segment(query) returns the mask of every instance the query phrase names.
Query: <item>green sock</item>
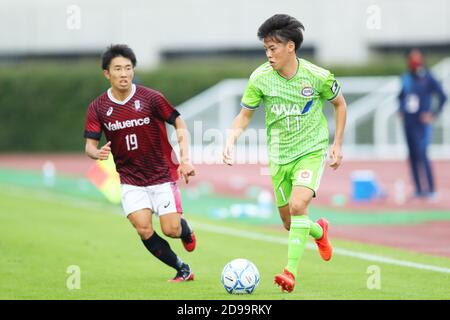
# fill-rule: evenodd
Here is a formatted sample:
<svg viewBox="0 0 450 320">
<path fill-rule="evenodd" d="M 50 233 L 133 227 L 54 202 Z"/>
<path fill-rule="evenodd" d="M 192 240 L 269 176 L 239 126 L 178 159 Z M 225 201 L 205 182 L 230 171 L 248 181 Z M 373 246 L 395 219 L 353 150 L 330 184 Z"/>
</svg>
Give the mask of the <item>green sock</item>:
<svg viewBox="0 0 450 320">
<path fill-rule="evenodd" d="M 291 224 L 289 233 L 288 256 L 288 264 L 286 268 L 290 272 L 295 276 L 297 275 L 297 271 L 298 263 L 305 249 L 307 242 L 310 230 L 310 221 L 307 215 L 302 216 L 291 216 Z"/>
<path fill-rule="evenodd" d="M 323 234 L 323 230 L 321 226 L 317 223 L 310 220 L 310 230 L 309 235 L 311 235 L 314 239 L 318 239 L 322 238 Z"/>
</svg>

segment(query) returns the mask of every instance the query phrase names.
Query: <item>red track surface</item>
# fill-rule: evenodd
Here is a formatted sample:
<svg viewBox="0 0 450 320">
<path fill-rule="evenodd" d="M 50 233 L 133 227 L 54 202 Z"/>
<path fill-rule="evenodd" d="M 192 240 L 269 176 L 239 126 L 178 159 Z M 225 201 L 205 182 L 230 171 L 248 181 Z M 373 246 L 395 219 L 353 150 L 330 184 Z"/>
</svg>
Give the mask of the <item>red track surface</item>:
<svg viewBox="0 0 450 320">
<path fill-rule="evenodd" d="M 387 195 L 385 199 L 366 204 L 355 204 L 348 200 L 343 208 L 364 214 L 365 211 L 426 210 L 450 211 L 450 161 L 433 161 L 437 189 L 439 193 L 437 201 L 432 203 L 425 201 L 409 200 L 403 205 L 396 204 L 394 194 L 394 184 L 396 180 L 401 179 L 406 183 L 405 191 L 408 196 L 412 194 L 413 190 L 410 181 L 409 172 L 406 161 L 346 161 L 336 172 L 327 167 L 324 174 L 318 196 L 313 203 L 317 205 L 331 206 L 333 197 L 337 195 L 344 195 L 347 199 L 351 198 L 352 187 L 350 177 L 353 170 L 372 170 L 376 175 L 377 180 Z M 415 225 L 377 226 L 340 226 L 331 228 L 331 236 L 334 237 L 368 243 L 386 245 L 430 254 L 450 257 L 450 221 L 416 224 Z M 194 188 L 197 184 L 208 181 L 216 192 L 234 195 L 243 195 L 247 188 L 253 186 L 263 187 L 272 190 L 270 176 L 261 174 L 262 167 L 258 165 L 237 165 L 233 166 L 219 165 L 196 165 L 197 175 L 188 186 Z M 81 154 L 56 155 L 52 154 L 40 154 L 38 155 L 0 155 L 0 168 L 11 168 L 25 170 L 41 170 L 43 164 L 49 160 L 55 163 L 57 173 L 76 176 L 83 176 L 94 162 Z M 181 187 L 185 184 L 180 182 Z"/>
<path fill-rule="evenodd" d="M 414 225 L 368 226 L 332 226 L 330 230 L 330 234 L 332 238 L 338 238 L 367 243 L 383 245 L 398 248 L 439 256 L 444 256 L 450 258 L 450 221 L 439 221 L 435 222 L 431 222 Z"/>
</svg>

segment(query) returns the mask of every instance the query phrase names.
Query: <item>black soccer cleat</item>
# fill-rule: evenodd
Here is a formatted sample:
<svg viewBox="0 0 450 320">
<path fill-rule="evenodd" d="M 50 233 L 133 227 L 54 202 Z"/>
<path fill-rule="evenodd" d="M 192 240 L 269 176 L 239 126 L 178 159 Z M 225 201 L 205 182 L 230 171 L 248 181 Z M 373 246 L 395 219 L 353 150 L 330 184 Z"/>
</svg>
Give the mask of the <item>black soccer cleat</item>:
<svg viewBox="0 0 450 320">
<path fill-rule="evenodd" d="M 177 273 L 173 279 L 170 279 L 167 281 L 172 282 L 176 282 L 176 283 L 180 282 L 189 281 L 193 281 L 194 279 L 194 275 L 189 265 L 185 263 L 183 263 L 180 269 L 180 270 L 177 271 Z"/>
</svg>

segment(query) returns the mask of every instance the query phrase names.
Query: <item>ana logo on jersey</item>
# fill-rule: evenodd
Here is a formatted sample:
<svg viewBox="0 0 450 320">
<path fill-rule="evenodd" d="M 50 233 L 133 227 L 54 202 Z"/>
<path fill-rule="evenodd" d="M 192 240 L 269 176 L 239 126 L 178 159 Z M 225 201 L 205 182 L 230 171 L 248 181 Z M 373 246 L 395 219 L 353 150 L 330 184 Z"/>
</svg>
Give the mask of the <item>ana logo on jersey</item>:
<svg viewBox="0 0 450 320">
<path fill-rule="evenodd" d="M 301 90 L 301 94 L 306 97 L 309 97 L 313 95 L 314 93 L 314 89 L 311 87 L 305 87 Z"/>
<path fill-rule="evenodd" d="M 114 108 L 110 107 L 107 112 L 106 115 L 109 116 L 112 114 L 113 110 L 113 109 Z"/>
<path fill-rule="evenodd" d="M 285 105 L 283 104 L 277 105 L 279 104 L 273 104 L 270 110 L 277 116 L 281 116 L 282 115 L 286 116 L 299 115 L 303 115 L 310 111 L 311 107 L 313 103 L 313 100 L 311 100 L 307 102 L 303 108 L 300 105 L 296 104 L 291 105 L 289 104 Z"/>
<path fill-rule="evenodd" d="M 138 111 L 141 109 L 141 105 L 139 100 L 137 100 L 134 102 L 135 108 L 135 110 Z"/>
</svg>

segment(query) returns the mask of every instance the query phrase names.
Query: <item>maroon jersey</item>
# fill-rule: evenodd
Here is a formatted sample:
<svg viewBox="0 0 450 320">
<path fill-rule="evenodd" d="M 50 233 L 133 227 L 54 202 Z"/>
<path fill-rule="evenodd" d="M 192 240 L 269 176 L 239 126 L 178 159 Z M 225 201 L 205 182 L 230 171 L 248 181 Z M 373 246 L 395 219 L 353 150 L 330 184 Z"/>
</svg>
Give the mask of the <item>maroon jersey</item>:
<svg viewBox="0 0 450 320">
<path fill-rule="evenodd" d="M 149 186 L 177 180 L 178 176 L 177 172 L 178 162 L 175 154 L 168 140 L 165 122 L 173 125 L 179 114 L 161 93 L 151 89 L 133 84 L 131 94 L 123 101 L 118 101 L 111 95 L 111 88 L 92 102 L 89 106 L 87 114 L 84 137 L 99 140 L 104 131 L 107 141 L 111 141 L 111 150 L 122 184 L 128 184 L 138 186 Z"/>
</svg>

